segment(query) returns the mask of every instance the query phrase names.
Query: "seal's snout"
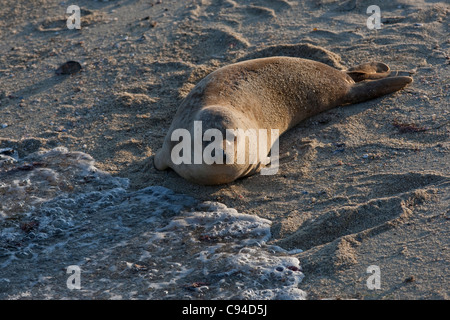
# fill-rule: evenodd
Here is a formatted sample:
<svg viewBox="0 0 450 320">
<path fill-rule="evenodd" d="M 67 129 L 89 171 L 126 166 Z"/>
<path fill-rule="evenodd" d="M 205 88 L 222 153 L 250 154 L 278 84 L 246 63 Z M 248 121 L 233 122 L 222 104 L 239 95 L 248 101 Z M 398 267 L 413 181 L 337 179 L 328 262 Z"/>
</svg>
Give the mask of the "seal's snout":
<svg viewBox="0 0 450 320">
<path fill-rule="evenodd" d="M 157 170 L 165 170 L 169 167 L 168 166 L 164 158 L 163 154 L 162 154 L 164 149 L 162 149 L 158 151 L 153 158 L 153 163 L 154 165 Z"/>
<path fill-rule="evenodd" d="M 235 167 L 235 165 L 215 164 L 208 165 L 204 164 L 192 164 L 188 165 L 181 165 L 174 168 L 174 170 L 184 178 L 197 184 L 206 185 L 217 185 L 222 184 L 229 183 L 235 180 L 240 177 L 242 171 Z"/>
</svg>

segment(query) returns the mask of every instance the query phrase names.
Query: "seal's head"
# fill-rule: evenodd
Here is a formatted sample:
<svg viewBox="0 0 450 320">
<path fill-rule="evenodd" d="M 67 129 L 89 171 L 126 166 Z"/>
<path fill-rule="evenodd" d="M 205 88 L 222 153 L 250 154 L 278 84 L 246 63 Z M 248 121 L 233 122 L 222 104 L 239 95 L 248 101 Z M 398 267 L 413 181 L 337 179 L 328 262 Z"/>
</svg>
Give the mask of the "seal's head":
<svg viewBox="0 0 450 320">
<path fill-rule="evenodd" d="M 217 105 L 209 106 L 197 111 L 192 123 L 188 126 L 191 139 L 190 150 L 192 163 L 171 164 L 172 169 L 187 179 L 196 183 L 210 185 L 227 183 L 247 174 L 247 172 L 255 171 L 258 166 L 258 160 L 251 157 L 256 155 L 257 151 L 252 152 L 252 147 L 256 146 L 257 135 L 252 134 L 257 132 L 256 128 L 252 128 L 252 121 L 248 120 L 250 119 L 239 112 L 234 112 L 228 107 Z"/>
</svg>

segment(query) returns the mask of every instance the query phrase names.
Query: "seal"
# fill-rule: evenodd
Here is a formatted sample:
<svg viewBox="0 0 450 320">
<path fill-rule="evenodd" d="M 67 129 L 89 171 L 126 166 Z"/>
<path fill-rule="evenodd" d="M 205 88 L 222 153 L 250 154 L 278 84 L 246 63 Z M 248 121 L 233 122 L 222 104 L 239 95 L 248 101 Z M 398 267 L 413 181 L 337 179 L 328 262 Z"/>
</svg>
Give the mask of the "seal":
<svg viewBox="0 0 450 320">
<path fill-rule="evenodd" d="M 414 80 L 408 76 L 395 76 L 384 63 L 376 62 L 366 63 L 344 71 L 336 69 L 320 62 L 294 57 L 277 56 L 243 61 L 223 67 L 211 73 L 200 81 L 180 104 L 160 150 L 155 154 L 154 165 L 159 170 L 170 168 L 189 181 L 204 185 L 215 185 L 227 183 L 259 172 L 268 165 L 267 159 L 250 161 L 250 149 L 256 144 L 248 136 L 238 148 L 236 132 L 255 130 L 258 139 L 262 137 L 260 128 L 269 132 L 264 143 L 269 151 L 278 141 L 274 135 L 274 131 L 280 135 L 307 118 L 342 105 L 358 103 L 400 90 Z M 224 160 L 211 162 L 195 157 L 208 150 L 215 160 Z M 244 161 L 238 162 L 239 152 L 245 152 Z M 181 139 L 180 131 L 190 133 Z M 213 143 L 221 148 L 210 148 Z M 213 142 L 210 132 L 215 132 Z M 197 161 L 192 162 L 191 153 Z"/>
</svg>

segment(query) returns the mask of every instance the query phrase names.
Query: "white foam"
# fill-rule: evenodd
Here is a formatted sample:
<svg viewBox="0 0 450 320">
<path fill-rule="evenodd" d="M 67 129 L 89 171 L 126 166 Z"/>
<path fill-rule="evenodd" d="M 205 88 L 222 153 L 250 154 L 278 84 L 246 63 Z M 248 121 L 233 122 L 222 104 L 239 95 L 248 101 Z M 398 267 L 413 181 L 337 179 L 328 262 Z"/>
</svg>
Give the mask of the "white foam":
<svg viewBox="0 0 450 320">
<path fill-rule="evenodd" d="M 271 221 L 253 215 L 243 214 L 218 202 L 199 202 L 188 196 L 176 194 L 171 190 L 156 185 L 135 191 L 128 190 L 128 180 L 113 177 L 95 168 L 93 158 L 86 154 L 58 149 L 31 155 L 27 160 L 43 164 L 29 171 L 10 170 L 0 186 L 7 203 L 1 209 L 5 218 L 0 223 L 0 276 L 5 290 L 0 290 L 0 298 L 16 298 L 30 295 L 34 298 L 89 299 L 190 299 L 194 298 L 217 299 L 305 299 L 305 293 L 298 288 L 303 277 L 298 259 L 282 248 L 269 244 Z M 60 272 L 70 265 L 81 266 L 81 290 L 71 291 L 66 288 L 67 275 Z M 22 204 L 17 208 L 14 198 Z"/>
</svg>

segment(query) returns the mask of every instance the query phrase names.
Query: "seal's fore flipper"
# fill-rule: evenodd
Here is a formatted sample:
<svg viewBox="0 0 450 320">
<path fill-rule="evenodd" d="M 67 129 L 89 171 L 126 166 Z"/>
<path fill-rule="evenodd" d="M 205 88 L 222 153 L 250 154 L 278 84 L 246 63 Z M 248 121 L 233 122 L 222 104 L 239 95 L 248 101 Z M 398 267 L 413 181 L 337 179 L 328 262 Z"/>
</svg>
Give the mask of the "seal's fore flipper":
<svg viewBox="0 0 450 320">
<path fill-rule="evenodd" d="M 376 98 L 399 90 L 403 88 L 414 80 L 410 77 L 404 76 L 400 76 L 398 77 L 388 77 L 383 79 L 377 80 L 362 81 L 354 84 L 346 95 L 344 103 L 357 103 Z"/>
</svg>

